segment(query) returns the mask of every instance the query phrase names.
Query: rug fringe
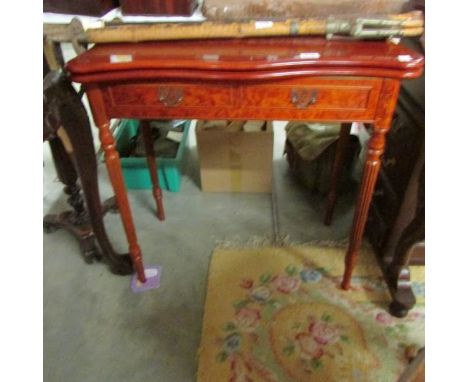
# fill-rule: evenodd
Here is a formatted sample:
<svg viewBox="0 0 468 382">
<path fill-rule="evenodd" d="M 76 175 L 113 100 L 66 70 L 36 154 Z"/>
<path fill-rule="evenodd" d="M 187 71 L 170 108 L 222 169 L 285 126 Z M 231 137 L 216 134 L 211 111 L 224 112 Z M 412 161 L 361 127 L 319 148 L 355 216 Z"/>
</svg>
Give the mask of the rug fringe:
<svg viewBox="0 0 468 382">
<path fill-rule="evenodd" d="M 248 238 L 235 237 L 228 239 L 221 239 L 215 240 L 215 247 L 221 249 L 243 248 L 244 249 L 252 248 L 275 247 L 282 247 L 297 246 L 301 247 L 316 246 L 327 247 L 346 248 L 349 242 L 349 238 L 345 238 L 337 240 L 323 240 L 317 239 L 304 242 L 292 240 L 288 234 L 282 236 L 275 242 L 274 238 L 267 236 L 259 236 L 255 235 Z M 367 242 L 363 242 L 363 247 L 367 248 L 371 248 Z"/>
</svg>

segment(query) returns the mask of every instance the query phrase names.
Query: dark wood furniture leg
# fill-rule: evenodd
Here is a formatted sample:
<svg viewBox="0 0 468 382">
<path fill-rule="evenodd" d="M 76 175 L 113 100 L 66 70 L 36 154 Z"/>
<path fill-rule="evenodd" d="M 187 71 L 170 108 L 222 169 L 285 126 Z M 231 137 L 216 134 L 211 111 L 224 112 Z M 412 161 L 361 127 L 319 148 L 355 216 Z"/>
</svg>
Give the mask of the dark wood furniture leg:
<svg viewBox="0 0 468 382">
<path fill-rule="evenodd" d="M 381 260 L 381 266 L 386 277 L 390 292 L 392 296 L 392 301 L 389 308 L 392 315 L 403 318 L 414 305 L 416 300 L 411 288 L 411 283 L 409 267 L 413 246 L 424 240 L 425 234 L 425 218 L 424 195 L 425 189 L 424 184 L 425 180 L 424 167 L 425 151 L 423 145 L 409 182 L 405 196 L 400 209 L 400 212 L 386 248 L 384 256 Z M 405 225 L 406 210 L 414 209 L 414 218 L 410 223 Z M 394 243 L 394 237 L 399 238 L 398 243 Z"/>
<path fill-rule="evenodd" d="M 397 382 L 425 382 L 425 349 L 423 346 L 418 352 L 415 358 L 412 359 L 407 367 L 400 377 Z"/>
<path fill-rule="evenodd" d="M 77 183 L 78 177 L 68 153 L 67 153 L 63 144 L 59 137 L 55 136 L 49 140 L 51 150 L 57 175 L 60 181 L 65 185 L 64 192 L 69 195 L 68 202 L 73 209 L 59 214 L 50 214 L 45 216 L 43 220 L 43 225 L 45 232 L 50 233 L 61 228 L 65 229 L 72 234 L 78 239 L 83 257 L 87 263 L 91 263 L 95 260 L 100 260 L 101 256 L 96 246 L 94 233 L 90 225 L 89 217 L 84 205 L 80 192 L 80 188 Z"/>
<path fill-rule="evenodd" d="M 351 123 L 343 123 L 341 126 L 339 138 L 335 157 L 333 165 L 331 183 L 329 192 L 327 196 L 327 200 L 325 217 L 324 222 L 325 225 L 330 225 L 331 223 L 335 206 L 337 197 L 337 190 L 343 167 L 349 140 L 349 136 L 351 127 Z"/>
<path fill-rule="evenodd" d="M 404 317 L 416 302 L 416 300 L 411 288 L 411 283 L 409 265 L 410 260 L 411 248 L 415 243 L 423 239 L 425 235 L 425 216 L 423 212 L 417 216 L 408 226 L 404 231 L 399 242 L 392 262 L 388 267 L 386 271 L 387 284 L 388 284 L 392 298 L 389 308 L 391 314 L 398 317 Z"/>
<path fill-rule="evenodd" d="M 60 120 L 56 118 L 48 118 L 51 111 L 47 109 L 49 104 L 44 103 L 44 110 L 43 133 L 43 141 L 48 141 L 57 175 L 60 181 L 65 185 L 64 192 L 69 195 L 68 202 L 73 209 L 59 214 L 50 214 L 45 216 L 43 220 L 43 228 L 46 233 L 50 233 L 61 228 L 65 229 L 77 238 L 79 242 L 82 255 L 86 263 L 91 263 L 95 260 L 101 260 L 101 256 L 95 242 L 95 237 L 91 227 L 88 214 L 84 206 L 77 181 L 78 177 L 70 156 L 58 134 L 60 127 Z M 43 53 L 43 79 L 51 70 L 51 65 L 55 71 L 64 66 L 64 61 L 61 49 L 60 44 L 51 42 L 50 40 L 44 39 L 43 44 L 44 48 Z"/>
<path fill-rule="evenodd" d="M 391 125 L 391 120 L 396 104 L 400 85 L 399 81 L 391 79 L 385 79 L 383 82 L 378 104 L 377 109 L 378 110 L 367 149 L 367 158 L 365 164 L 359 193 L 355 209 L 355 213 L 351 231 L 350 241 L 345 260 L 345 269 L 341 287 L 346 290 L 350 288 L 352 273 L 357 261 L 358 254 L 361 244 L 370 204 L 377 179 L 381 162 L 380 158 L 384 151 L 385 145 L 385 136 Z"/>
<path fill-rule="evenodd" d="M 125 186 L 121 168 L 120 158 L 115 146 L 115 140 L 110 129 L 110 121 L 105 112 L 105 106 L 102 97 L 101 90 L 96 86 L 88 86 L 86 91 L 96 125 L 99 130 L 99 136 L 102 147 L 109 176 L 116 198 L 125 232 L 129 245 L 129 252 L 139 281 L 143 283 L 146 281 L 141 252 L 138 242 L 135 228 Z"/>
<path fill-rule="evenodd" d="M 157 164 L 152 138 L 150 122 L 149 120 L 140 120 L 140 127 L 142 130 L 142 135 L 144 143 L 149 171 L 151 177 L 153 188 L 152 190 L 157 209 L 156 211 L 156 215 L 160 221 L 165 220 L 165 216 L 162 198 L 162 191 L 160 187 L 157 170 Z"/>
<path fill-rule="evenodd" d="M 385 244 L 383 252 L 383 260 L 387 265 L 392 262 L 394 255 L 393 255 L 400 241 L 402 233 L 406 228 L 414 219 L 415 216 L 420 212 L 424 213 L 424 174 L 425 152 L 425 146 L 423 141 L 420 145 L 419 153 L 411 173 L 395 222 Z"/>
<path fill-rule="evenodd" d="M 108 238 L 103 221 L 103 216 L 99 194 L 96 160 L 88 116 L 79 96 L 63 73 L 57 72 L 50 72 L 44 81 L 44 109 L 48 108 L 55 118 L 64 128 L 69 138 L 74 151 L 73 156 L 76 170 L 81 180 L 81 184 L 94 234 L 98 242 L 104 259 L 109 265 L 111 271 L 116 274 L 127 275 L 133 273 L 132 263 L 128 255 L 118 255 L 114 250 Z"/>
</svg>

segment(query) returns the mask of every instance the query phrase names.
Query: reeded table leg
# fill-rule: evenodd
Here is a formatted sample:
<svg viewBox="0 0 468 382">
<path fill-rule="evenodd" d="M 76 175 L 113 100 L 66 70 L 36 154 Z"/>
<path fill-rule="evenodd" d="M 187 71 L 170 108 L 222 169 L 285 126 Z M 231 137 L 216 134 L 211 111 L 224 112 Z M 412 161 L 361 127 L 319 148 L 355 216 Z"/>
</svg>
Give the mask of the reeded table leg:
<svg viewBox="0 0 468 382">
<path fill-rule="evenodd" d="M 370 205 L 381 163 L 381 155 L 383 154 L 385 146 L 385 136 L 391 125 L 391 120 L 398 96 L 399 86 L 399 81 L 387 79 L 383 82 L 376 116 L 371 137 L 368 144 L 367 157 L 364 168 L 358 199 L 356 204 L 349 245 L 346 255 L 345 262 L 345 270 L 342 282 L 341 287 L 346 290 L 350 288 L 352 273 L 357 261 L 358 254 L 361 244 Z"/>
<path fill-rule="evenodd" d="M 115 146 L 115 141 L 110 128 L 110 122 L 106 115 L 100 89 L 96 87 L 91 87 L 87 89 L 87 94 L 96 124 L 99 130 L 99 136 L 105 157 L 105 161 L 109 176 L 120 212 L 122 221 L 129 245 L 129 251 L 139 281 L 144 283 L 146 279 L 142 259 L 141 251 L 138 244 L 136 232 L 128 199 L 121 168 L 120 158 Z"/>
<path fill-rule="evenodd" d="M 343 123 L 341 126 L 339 138 L 335 157 L 333 165 L 331 183 L 329 192 L 327 196 L 326 212 L 324 222 L 325 225 L 330 225 L 332 220 L 334 209 L 336 202 L 337 194 L 337 190 L 345 159 L 348 144 L 351 125 L 350 123 Z"/>
<path fill-rule="evenodd" d="M 165 220 L 165 216 L 162 198 L 162 191 L 160 187 L 157 170 L 157 165 L 156 158 L 153 145 L 151 133 L 150 121 L 146 120 L 140 121 L 140 126 L 142 130 L 142 134 L 146 153 L 146 157 L 151 178 L 153 187 L 153 196 L 156 203 L 157 210 L 156 215 L 160 221 Z"/>
<path fill-rule="evenodd" d="M 356 204 L 351 236 L 349 245 L 345 261 L 345 271 L 342 286 L 343 289 L 349 289 L 352 273 L 356 263 L 359 249 L 361 244 L 370 204 L 373 192 L 381 164 L 380 157 L 383 152 L 384 138 L 384 134 L 376 130 L 373 134 L 369 142 L 368 152 L 361 184 L 358 200 Z"/>
</svg>

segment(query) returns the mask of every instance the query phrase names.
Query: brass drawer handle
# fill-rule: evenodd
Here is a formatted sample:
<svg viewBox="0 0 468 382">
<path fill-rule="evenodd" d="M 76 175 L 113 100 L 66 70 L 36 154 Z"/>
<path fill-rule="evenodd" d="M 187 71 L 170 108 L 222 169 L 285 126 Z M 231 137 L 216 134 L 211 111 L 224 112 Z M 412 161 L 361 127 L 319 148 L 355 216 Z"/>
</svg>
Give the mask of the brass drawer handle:
<svg viewBox="0 0 468 382">
<path fill-rule="evenodd" d="M 184 96 L 184 89 L 180 87 L 175 88 L 167 87 L 159 87 L 158 89 L 158 93 L 159 101 L 165 105 L 165 106 L 172 107 L 179 105 L 183 100 Z"/>
<path fill-rule="evenodd" d="M 311 105 L 315 104 L 317 100 L 318 91 L 315 89 L 291 89 L 291 101 L 296 107 L 300 109 L 304 109 Z"/>
</svg>

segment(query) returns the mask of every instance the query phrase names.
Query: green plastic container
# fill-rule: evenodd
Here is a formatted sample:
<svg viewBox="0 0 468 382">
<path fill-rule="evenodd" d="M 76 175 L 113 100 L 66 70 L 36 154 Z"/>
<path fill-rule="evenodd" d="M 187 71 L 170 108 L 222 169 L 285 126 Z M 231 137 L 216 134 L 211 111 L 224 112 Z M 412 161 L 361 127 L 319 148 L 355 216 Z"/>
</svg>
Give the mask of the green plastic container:
<svg viewBox="0 0 468 382">
<path fill-rule="evenodd" d="M 175 192 L 180 191 L 181 181 L 181 167 L 186 145 L 190 123 L 190 121 L 184 122 L 183 135 L 175 158 L 157 158 L 158 176 L 161 188 L 168 191 Z M 152 189 L 152 183 L 147 164 L 146 158 L 142 157 L 129 157 L 120 159 L 125 183 L 128 189 Z M 139 120 L 125 119 L 120 124 L 115 133 L 116 145 L 117 151 L 122 152 L 130 142 L 132 138 L 138 134 L 139 124 Z"/>
</svg>

